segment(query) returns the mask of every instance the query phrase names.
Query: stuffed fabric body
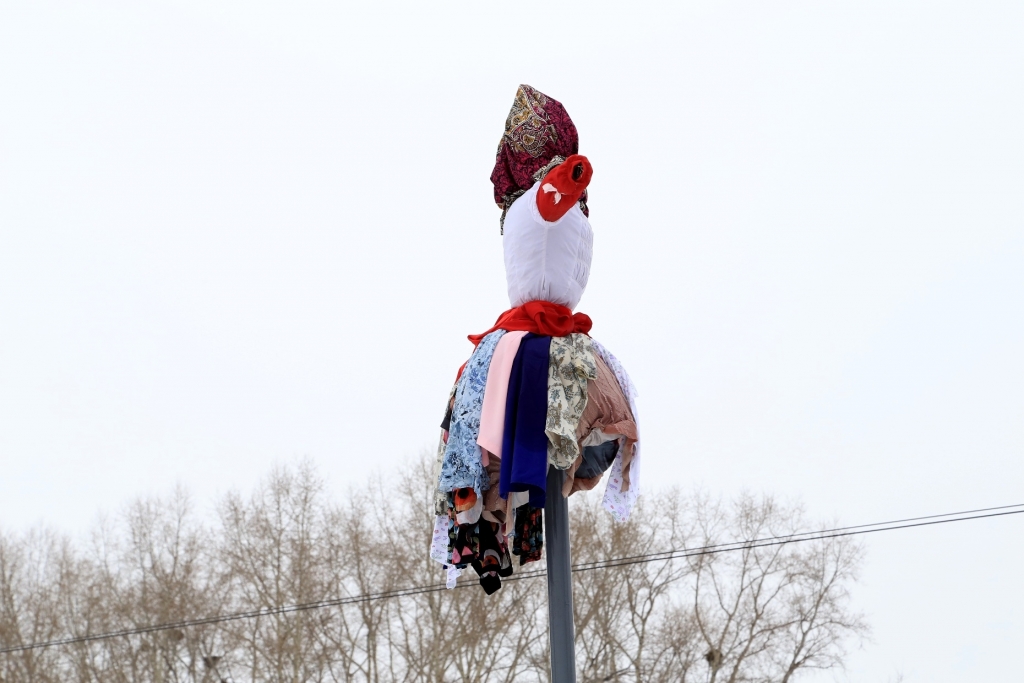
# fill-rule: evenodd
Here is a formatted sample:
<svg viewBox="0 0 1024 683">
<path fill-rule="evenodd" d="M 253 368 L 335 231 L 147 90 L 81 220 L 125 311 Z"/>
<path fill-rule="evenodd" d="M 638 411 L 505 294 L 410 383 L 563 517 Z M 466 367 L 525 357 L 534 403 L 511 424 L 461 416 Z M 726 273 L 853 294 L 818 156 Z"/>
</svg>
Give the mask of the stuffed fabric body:
<svg viewBox="0 0 1024 683">
<path fill-rule="evenodd" d="M 446 567 L 448 588 L 454 588 L 463 569 L 472 565 L 486 593 L 493 593 L 512 572 L 512 555 L 520 556 L 520 565 L 540 560 L 544 539 L 543 510 L 548 495 L 567 496 L 576 491 L 592 489 L 609 472 L 604 504 L 617 520 L 627 520 L 638 495 L 639 445 L 633 384 L 617 359 L 589 336 L 593 322 L 586 314 L 576 311 L 590 278 L 594 234 L 588 219 L 586 193 L 593 171 L 588 159 L 578 153 L 578 132 L 561 104 L 525 84 L 519 88 L 502 137 L 491 178 L 496 202 L 502 211 L 504 261 L 510 306 L 486 332 L 467 336 L 476 349 L 460 370 L 448 399 L 435 466 L 437 485 L 434 495 L 435 524 L 429 556 Z M 560 490 L 547 491 L 547 475 L 551 466 L 567 472 Z"/>
<path fill-rule="evenodd" d="M 537 207 L 536 194 L 541 183 L 536 183 L 509 208 L 505 219 L 503 243 L 506 274 L 510 304 L 513 308 L 537 300 L 553 302 L 573 309 L 577 306 L 585 290 L 589 278 L 593 249 L 593 232 L 588 219 L 576 204 L 564 216 L 553 222 L 544 221 Z"/>
</svg>

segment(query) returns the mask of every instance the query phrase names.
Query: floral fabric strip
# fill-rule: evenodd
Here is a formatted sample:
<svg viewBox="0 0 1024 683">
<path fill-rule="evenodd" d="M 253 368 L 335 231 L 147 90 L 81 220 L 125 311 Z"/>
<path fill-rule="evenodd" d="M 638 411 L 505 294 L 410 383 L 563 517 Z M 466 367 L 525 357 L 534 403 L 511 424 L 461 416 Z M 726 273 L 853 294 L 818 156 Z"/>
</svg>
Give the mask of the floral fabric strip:
<svg viewBox="0 0 1024 683">
<path fill-rule="evenodd" d="M 576 432 L 587 402 L 587 382 L 597 378 L 597 367 L 590 338 L 586 334 L 574 333 L 565 337 L 551 337 L 548 387 L 548 407 L 545 431 L 548 437 L 548 463 L 559 469 L 568 469 L 580 454 Z"/>
<path fill-rule="evenodd" d="M 457 388 L 449 433 L 438 482 L 438 491 L 445 492 L 460 488 L 471 487 L 480 495 L 489 485 L 489 480 L 483 468 L 481 452 L 477 444 L 483 399 L 490 362 L 499 339 L 505 334 L 505 330 L 497 330 L 484 337 L 468 361 Z"/>
<path fill-rule="evenodd" d="M 447 432 L 443 430 L 440 436 L 435 461 L 433 473 L 433 479 L 439 482 L 443 465 L 446 448 Z M 447 491 L 444 491 L 439 488 L 435 488 L 434 493 L 434 509 L 435 515 L 446 515 L 448 511 L 448 498 Z M 452 387 L 445 405 L 447 415 L 448 407 L 452 405 L 458 387 L 458 383 Z"/>
<path fill-rule="evenodd" d="M 449 529 L 453 523 L 448 515 L 436 515 L 430 551 L 430 558 L 442 564 L 448 564 L 450 552 L 449 549 Z"/>
</svg>

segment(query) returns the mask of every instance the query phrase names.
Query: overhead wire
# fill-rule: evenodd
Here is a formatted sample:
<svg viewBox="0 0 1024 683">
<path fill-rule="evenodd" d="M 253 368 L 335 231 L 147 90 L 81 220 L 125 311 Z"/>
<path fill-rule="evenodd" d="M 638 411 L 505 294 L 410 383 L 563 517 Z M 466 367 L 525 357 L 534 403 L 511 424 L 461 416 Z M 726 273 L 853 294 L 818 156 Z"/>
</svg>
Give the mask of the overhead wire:
<svg viewBox="0 0 1024 683">
<path fill-rule="evenodd" d="M 906 518 L 891 521 L 808 531 L 749 540 L 708 545 L 692 549 L 677 549 L 660 552 L 573 565 L 573 571 L 586 571 L 593 568 L 603 568 L 609 566 L 616 566 L 620 563 L 633 564 L 632 559 L 642 560 L 646 562 L 679 558 L 697 555 L 715 554 L 720 552 L 777 545 L 793 542 L 797 542 L 863 534 L 889 530 L 927 526 L 944 523 L 1024 513 L 1024 504 L 1016 504 L 940 514 Z"/>
<path fill-rule="evenodd" d="M 1024 503 L 908 518 L 882 522 L 825 529 L 678 549 L 576 564 L 572 566 L 573 573 L 730 552 L 895 530 L 1014 515 L 1024 513 Z M 0 648 L 0 655 L 34 650 L 193 627 L 346 605 L 385 599 L 393 599 L 448 590 L 446 584 L 433 584 L 329 599 L 156 624 L 94 634 L 85 634 Z M 503 582 L 538 578 L 547 574 L 546 570 L 538 569 L 518 573 L 503 579 Z M 459 581 L 455 587 L 477 585 L 472 581 Z"/>
</svg>

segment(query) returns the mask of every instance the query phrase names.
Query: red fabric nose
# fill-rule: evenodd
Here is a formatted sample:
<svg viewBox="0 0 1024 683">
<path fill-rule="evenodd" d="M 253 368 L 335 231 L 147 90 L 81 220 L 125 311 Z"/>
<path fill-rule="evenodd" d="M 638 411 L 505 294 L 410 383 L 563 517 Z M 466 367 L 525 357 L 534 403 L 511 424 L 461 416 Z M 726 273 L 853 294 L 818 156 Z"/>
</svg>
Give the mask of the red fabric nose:
<svg viewBox="0 0 1024 683">
<path fill-rule="evenodd" d="M 585 156 L 574 154 L 566 159 L 566 161 L 552 169 L 540 182 L 536 198 L 538 210 L 545 221 L 552 222 L 558 220 L 576 204 L 591 180 L 593 172 L 591 164 Z"/>
</svg>

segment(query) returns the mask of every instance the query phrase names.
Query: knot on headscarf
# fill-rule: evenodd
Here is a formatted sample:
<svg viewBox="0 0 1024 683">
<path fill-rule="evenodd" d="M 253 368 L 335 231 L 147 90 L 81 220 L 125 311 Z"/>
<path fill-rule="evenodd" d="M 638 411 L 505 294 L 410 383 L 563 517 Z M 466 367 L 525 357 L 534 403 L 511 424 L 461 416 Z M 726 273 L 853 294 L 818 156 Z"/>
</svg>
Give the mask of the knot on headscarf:
<svg viewBox="0 0 1024 683">
<path fill-rule="evenodd" d="M 494 187 L 494 197 L 498 206 L 503 210 L 501 220 L 502 226 L 508 207 L 536 182 L 542 179 L 546 173 L 572 155 L 578 153 L 578 132 L 562 104 L 526 84 L 519 86 L 498 147 L 495 164 L 490 178 Z M 586 203 L 587 196 L 585 191 L 578 200 L 585 215 L 589 215 Z"/>
</svg>

